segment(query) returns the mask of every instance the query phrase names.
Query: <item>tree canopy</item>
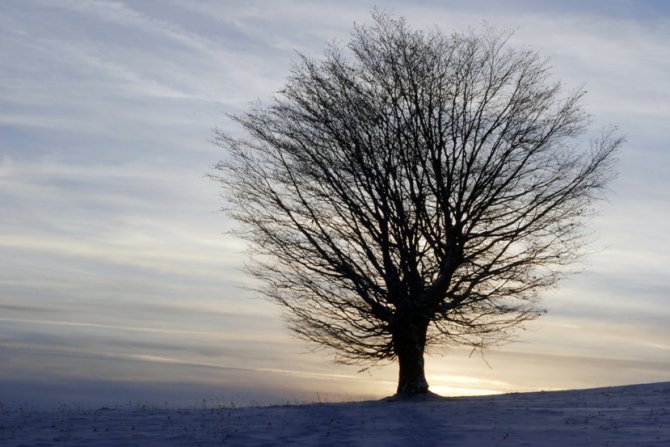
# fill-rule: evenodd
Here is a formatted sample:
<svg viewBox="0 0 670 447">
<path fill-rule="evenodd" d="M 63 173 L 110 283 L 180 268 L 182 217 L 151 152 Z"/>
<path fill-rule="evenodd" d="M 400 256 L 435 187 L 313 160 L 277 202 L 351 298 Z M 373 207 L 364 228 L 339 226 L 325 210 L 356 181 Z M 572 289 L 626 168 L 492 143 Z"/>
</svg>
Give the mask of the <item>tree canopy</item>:
<svg viewBox="0 0 670 447">
<path fill-rule="evenodd" d="M 222 130 L 215 131 L 218 144 L 227 149 L 227 158 L 217 165 L 233 217 L 239 221 L 254 257 L 249 271 L 265 285 L 263 293 L 284 307 L 292 330 L 299 336 L 335 350 L 338 362 L 353 363 L 396 360 L 400 363 L 398 393 L 409 395 L 428 391 L 422 360 L 426 347 L 462 344 L 480 348 L 507 338 L 512 328 L 539 315 L 538 293 L 556 284 L 565 268 L 582 254 L 585 218 L 593 214 L 593 205 L 613 173 L 614 152 L 621 142 L 614 129 L 604 130 L 599 139 L 583 142 L 590 120 L 582 106 L 583 90 L 565 92 L 560 83 L 551 80 L 548 62 L 533 50 L 511 47 L 508 34 L 494 31 L 445 34 L 438 30 L 427 32 L 413 29 L 403 20 L 376 12 L 372 26 L 357 26 L 347 47 L 330 46 L 322 58 L 299 57 L 284 87 L 273 100 L 232 118 L 246 130 L 247 137 L 237 138 Z"/>
</svg>

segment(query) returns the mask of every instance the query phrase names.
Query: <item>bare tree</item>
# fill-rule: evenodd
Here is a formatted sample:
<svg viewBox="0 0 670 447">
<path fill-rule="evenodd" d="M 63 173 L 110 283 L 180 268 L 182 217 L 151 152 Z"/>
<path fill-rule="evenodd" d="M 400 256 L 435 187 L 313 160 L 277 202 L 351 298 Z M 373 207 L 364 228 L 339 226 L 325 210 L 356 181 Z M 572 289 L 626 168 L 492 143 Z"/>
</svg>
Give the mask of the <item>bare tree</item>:
<svg viewBox="0 0 670 447">
<path fill-rule="evenodd" d="M 255 255 L 249 270 L 266 285 L 262 292 L 286 308 L 291 329 L 301 337 L 336 350 L 336 361 L 353 364 L 396 359 L 399 363 L 398 395 L 427 393 L 423 354 L 430 345 L 466 344 L 478 349 L 507 338 L 515 325 L 538 316 L 537 293 L 556 283 L 565 267 L 582 253 L 584 218 L 593 212 L 592 204 L 613 174 L 613 153 L 622 140 L 610 129 L 584 149 L 580 141 L 590 120 L 581 107 L 582 91 L 564 93 L 559 83 L 550 82 L 547 62 L 534 51 L 510 48 L 509 35 L 494 31 L 446 35 L 438 31 L 424 32 L 411 29 L 405 21 L 376 12 L 373 25 L 356 27 L 347 48 L 331 46 L 320 61 L 301 56 L 284 87 L 270 105 L 259 105 L 234 118 L 249 134 L 244 139 L 216 130 L 217 143 L 229 150 L 228 158 L 217 166 L 234 218 L 241 222 Z"/>
</svg>

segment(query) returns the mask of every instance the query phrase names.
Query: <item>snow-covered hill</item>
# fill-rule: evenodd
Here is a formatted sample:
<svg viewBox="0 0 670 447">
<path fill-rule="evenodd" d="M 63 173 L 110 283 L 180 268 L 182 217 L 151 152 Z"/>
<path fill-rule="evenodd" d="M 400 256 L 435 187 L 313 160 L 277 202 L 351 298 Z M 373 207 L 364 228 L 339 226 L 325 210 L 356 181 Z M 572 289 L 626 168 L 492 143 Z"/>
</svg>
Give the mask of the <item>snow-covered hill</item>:
<svg viewBox="0 0 670 447">
<path fill-rule="evenodd" d="M 396 446 L 572 446 L 670 446 L 670 383 L 652 384 L 585 390 L 455 398 L 437 398 L 420 401 L 373 401 L 338 404 L 320 404 L 247 408 L 211 408 L 189 409 L 128 408 L 88 410 L 65 408 L 49 411 L 30 410 L 0 406 L 0 446 L 220 446 Z"/>
</svg>

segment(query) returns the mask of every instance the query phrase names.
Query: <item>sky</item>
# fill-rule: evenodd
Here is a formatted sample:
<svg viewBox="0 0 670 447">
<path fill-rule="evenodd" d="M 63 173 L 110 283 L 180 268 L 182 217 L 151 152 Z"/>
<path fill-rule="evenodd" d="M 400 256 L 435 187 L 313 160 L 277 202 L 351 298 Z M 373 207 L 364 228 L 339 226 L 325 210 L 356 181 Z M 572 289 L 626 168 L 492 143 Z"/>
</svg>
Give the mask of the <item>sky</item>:
<svg viewBox="0 0 670 447">
<path fill-rule="evenodd" d="M 445 32 L 480 29 L 486 24 L 515 31 L 511 44 L 530 47 L 551 58 L 552 74 L 569 89 L 586 88 L 585 109 L 593 115 L 593 133 L 609 124 L 617 125 L 628 140 L 619 152 L 618 175 L 588 228 L 593 231 L 592 253 L 579 268 L 585 270 L 542 295 L 547 314 L 519 331 L 515 342 L 474 355 L 458 345 L 434 352 L 427 359 L 427 379 L 437 394 L 456 395 L 579 388 L 670 380 L 670 190 L 668 132 L 670 107 L 670 3 L 661 0 L 555 1 L 490 0 L 462 1 L 244 0 L 1 0 L 0 5 L 0 403 L 39 405 L 159 404 L 192 406 L 202 401 L 242 404 L 365 399 L 394 394 L 397 370 L 394 364 L 366 369 L 335 364 L 332 355 L 291 336 L 278 308 L 255 294 L 242 269 L 248 258 L 244 242 L 227 233 L 233 224 L 222 211 L 221 187 L 207 177 L 225 153 L 211 142 L 213 127 L 240 132 L 226 115 L 243 111 L 258 100 L 269 100 L 283 85 L 298 51 L 317 58 L 331 42 L 346 44 L 354 23 L 369 24 L 374 6 L 405 17 L 416 28 L 438 27 Z"/>
</svg>

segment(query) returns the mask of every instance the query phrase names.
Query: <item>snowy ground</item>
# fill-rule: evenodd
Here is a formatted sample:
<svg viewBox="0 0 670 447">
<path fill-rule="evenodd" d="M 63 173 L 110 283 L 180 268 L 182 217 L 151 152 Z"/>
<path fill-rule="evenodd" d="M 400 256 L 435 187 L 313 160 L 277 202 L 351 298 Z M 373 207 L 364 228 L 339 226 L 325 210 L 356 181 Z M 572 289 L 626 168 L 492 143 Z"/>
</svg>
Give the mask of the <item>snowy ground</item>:
<svg viewBox="0 0 670 447">
<path fill-rule="evenodd" d="M 5 446 L 271 446 L 281 445 L 302 446 L 510 446 L 627 446 L 670 446 L 670 383 L 653 384 L 588 390 L 518 394 L 478 397 L 444 398 L 415 402 L 374 401 L 340 404 L 321 404 L 251 408 L 206 408 L 182 410 L 150 408 L 124 408 L 89 410 L 65 408 L 49 411 L 28 410 L 0 405 L 0 445 Z"/>
</svg>

